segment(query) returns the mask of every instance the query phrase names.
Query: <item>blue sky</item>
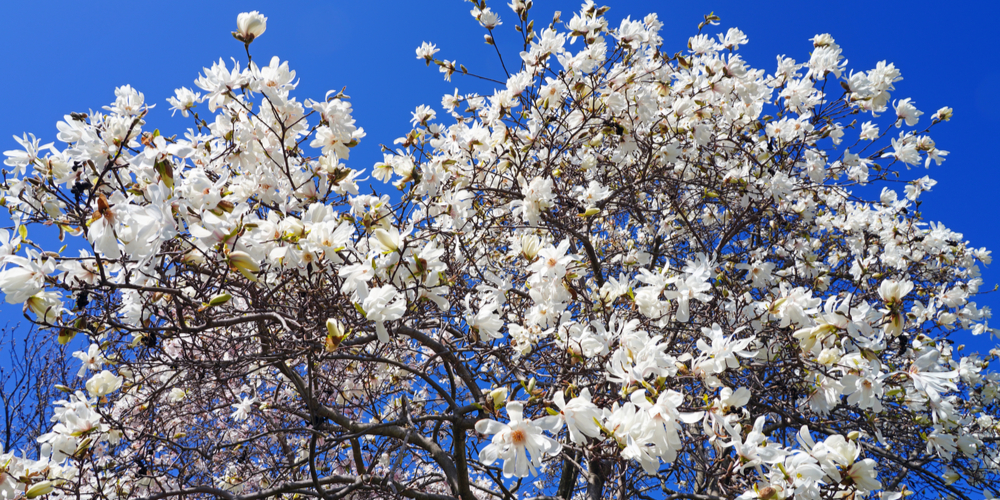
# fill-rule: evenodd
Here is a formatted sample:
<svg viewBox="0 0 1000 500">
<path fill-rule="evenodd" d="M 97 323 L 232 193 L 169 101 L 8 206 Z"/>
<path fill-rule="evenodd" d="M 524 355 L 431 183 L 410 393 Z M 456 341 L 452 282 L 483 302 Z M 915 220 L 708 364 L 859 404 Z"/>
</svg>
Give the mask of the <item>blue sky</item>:
<svg viewBox="0 0 1000 500">
<path fill-rule="evenodd" d="M 499 78 L 503 75 L 492 48 L 482 43 L 483 29 L 471 18 L 467 1 L 409 1 L 345 2 L 129 2 L 3 2 L 0 6 L 0 55 L 6 75 L 0 79 L 0 151 L 17 148 L 10 135 L 33 132 L 45 142 L 55 141 L 55 124 L 65 114 L 97 109 L 113 100 L 114 87 L 130 83 L 157 106 L 147 120 L 167 135 L 180 134 L 192 123 L 180 117 L 171 118 L 165 100 L 180 86 L 191 87 L 202 68 L 221 58 L 245 61 L 242 45 L 230 37 L 240 11 L 259 10 L 269 18 L 267 32 L 251 46 L 256 60 L 266 62 L 275 54 L 288 61 L 302 82 L 294 95 L 321 99 L 327 90 L 348 87 L 358 122 L 369 134 L 353 152 L 349 163 L 360 170 L 381 159 L 379 144 L 389 144 L 407 131 L 411 111 L 419 104 L 439 105 L 441 95 L 458 87 L 462 91 L 490 92 L 481 82 L 456 76 L 451 84 L 415 58 L 414 49 L 423 41 L 435 42 L 442 50 L 436 56 L 457 60 L 475 72 Z M 910 97 L 927 116 L 946 104 L 954 108 L 956 117 L 933 132 L 938 147 L 951 152 L 945 163 L 928 171 L 913 170 L 913 178 L 927 174 L 940 182 L 923 198 L 925 219 L 944 222 L 974 244 L 1000 251 L 997 190 L 1000 186 L 997 124 L 1000 110 L 1000 57 L 994 32 L 1000 9 L 998 3 L 920 1 L 900 2 L 694 2 L 606 1 L 612 8 L 608 16 L 614 26 L 627 15 L 640 18 L 652 10 L 660 13 L 667 52 L 682 51 L 703 15 L 712 10 L 723 18 L 721 28 L 740 27 L 751 41 L 741 52 L 751 64 L 772 72 L 778 53 L 807 60 L 812 35 L 830 32 L 843 48 L 851 69 L 868 70 L 882 59 L 895 63 L 905 79 L 898 83 L 894 98 Z M 514 18 L 504 2 L 489 2 L 505 22 L 495 33 L 508 61 L 516 59 Z M 580 6 L 576 2 L 536 0 L 534 10 L 538 27 L 547 24 L 554 10 L 562 10 L 565 20 Z M 1000 281 L 1000 254 L 996 264 L 983 272 L 987 290 Z M 4 305 L 0 312 L 13 322 L 21 318 L 20 307 Z M 998 293 L 975 299 L 1000 311 Z"/>
</svg>

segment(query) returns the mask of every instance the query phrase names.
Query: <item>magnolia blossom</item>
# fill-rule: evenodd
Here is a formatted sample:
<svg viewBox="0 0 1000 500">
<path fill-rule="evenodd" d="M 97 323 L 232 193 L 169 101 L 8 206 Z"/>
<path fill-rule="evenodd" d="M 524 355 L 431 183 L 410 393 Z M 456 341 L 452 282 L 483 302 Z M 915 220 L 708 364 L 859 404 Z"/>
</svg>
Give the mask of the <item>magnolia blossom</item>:
<svg viewBox="0 0 1000 500">
<path fill-rule="evenodd" d="M 905 321 L 902 299 L 911 292 L 914 286 L 912 282 L 908 281 L 885 280 L 880 284 L 878 292 L 887 309 L 883 309 L 887 322 L 885 328 L 888 335 L 897 336 L 901 334 Z"/>
<path fill-rule="evenodd" d="M 581 391 L 580 395 L 566 402 L 563 391 L 556 392 L 553 397 L 553 401 L 560 410 L 560 414 L 569 432 L 571 441 L 578 444 L 586 443 L 586 437 L 598 438 L 602 435 L 599 424 L 601 420 L 601 414 L 597 406 L 592 403 L 590 391 L 586 388 Z"/>
<path fill-rule="evenodd" d="M 400 319 L 405 311 L 406 307 L 405 299 L 399 295 L 394 287 L 390 285 L 386 285 L 371 290 L 365 298 L 361 306 L 365 313 L 368 320 L 375 322 L 376 329 L 380 343 L 388 343 L 390 339 L 384 322 Z"/>
<path fill-rule="evenodd" d="M 486 465 L 490 465 L 498 459 L 504 460 L 503 473 L 505 477 L 524 477 L 536 474 L 536 468 L 541 466 L 542 456 L 546 454 L 553 455 L 560 451 L 561 445 L 555 440 L 542 434 L 542 431 L 556 432 L 562 424 L 559 416 L 544 417 L 533 421 L 524 419 L 522 402 L 512 401 L 507 403 L 506 408 L 510 422 L 506 424 L 490 419 L 480 420 L 475 424 L 476 431 L 482 434 L 493 435 L 492 442 L 480 451 L 478 459 Z"/>
<path fill-rule="evenodd" d="M 231 406 L 235 411 L 230 415 L 234 420 L 243 421 L 249 418 L 249 414 L 257 398 L 255 397 L 242 397 L 239 402 L 231 405 Z"/>
<path fill-rule="evenodd" d="M 263 34 L 266 29 L 267 18 L 257 11 L 240 13 L 237 18 L 237 30 L 234 34 L 239 39 L 249 44 L 256 38 Z"/>
<path fill-rule="evenodd" d="M 417 59 L 422 59 L 426 61 L 428 65 L 429 65 L 433 58 L 434 54 L 440 51 L 433 43 L 423 42 L 416 50 Z"/>
<path fill-rule="evenodd" d="M 99 373 L 92 376 L 86 383 L 86 388 L 92 397 L 103 397 L 119 389 L 124 381 L 124 377 L 115 375 L 108 370 L 104 370 Z"/>
<path fill-rule="evenodd" d="M 81 360 L 82 365 L 76 376 L 81 377 L 89 370 L 94 371 L 100 370 L 106 361 L 100 349 L 100 345 L 91 343 L 86 353 L 80 351 L 74 352 L 73 356 Z"/>
<path fill-rule="evenodd" d="M 704 354 L 696 360 L 695 365 L 705 373 L 710 375 L 720 373 L 728 369 L 739 368 L 739 363 L 737 356 L 747 358 L 755 357 L 756 353 L 745 349 L 755 341 L 754 335 L 743 339 L 735 339 L 736 331 L 726 339 L 720 325 L 714 323 L 711 328 L 702 328 L 702 332 L 712 341 L 711 345 L 701 339 L 697 339 L 697 346 Z"/>
<path fill-rule="evenodd" d="M 41 322 L 48 324 L 55 324 L 58 318 L 62 316 L 64 309 L 62 305 L 61 296 L 61 292 L 40 292 L 28 298 L 25 302 L 25 309 L 32 311 Z"/>
<path fill-rule="evenodd" d="M 471 11 L 471 13 L 484 28 L 491 30 L 502 23 L 498 15 L 489 8 L 482 9 L 476 8 Z"/>
</svg>

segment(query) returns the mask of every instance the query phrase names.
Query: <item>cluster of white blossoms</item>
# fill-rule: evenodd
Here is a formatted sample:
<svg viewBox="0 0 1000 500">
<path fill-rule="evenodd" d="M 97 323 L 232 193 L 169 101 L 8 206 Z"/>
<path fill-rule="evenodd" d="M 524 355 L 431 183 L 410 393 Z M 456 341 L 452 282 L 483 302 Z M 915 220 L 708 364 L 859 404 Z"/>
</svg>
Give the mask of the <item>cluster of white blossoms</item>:
<svg viewBox="0 0 1000 500">
<path fill-rule="evenodd" d="M 927 131 L 953 115 L 949 107 L 927 116 L 911 100 L 893 95 L 901 72 L 885 61 L 868 71 L 852 71 L 831 35 L 817 35 L 804 63 L 781 55 L 773 72 L 752 68 L 736 51 L 748 38 L 735 27 L 714 37 L 702 32 L 718 20 L 709 15 L 685 51 L 670 55 L 663 46 L 657 14 L 613 25 L 590 0 L 576 14 L 536 30 L 526 1 L 513 0 L 514 22 L 478 2 L 473 17 L 491 34 L 514 25 L 524 40 L 521 64 L 492 95 L 446 94 L 439 110 L 423 104 L 412 113 L 411 128 L 367 175 L 345 163 L 364 135 L 343 91 L 298 101 L 296 73 L 277 57 L 264 67 L 249 59 L 250 43 L 264 33 L 267 19 L 256 12 L 240 14 L 234 36 L 248 47 L 247 65 L 219 60 L 167 103 L 195 126 L 171 136 L 148 126 L 152 105 L 132 86 L 119 87 L 104 110 L 70 114 L 57 124 L 60 146 L 25 135 L 7 155 L 3 199 L 15 228 L 0 232 L 0 290 L 65 342 L 87 335 L 79 390 L 57 406 L 38 461 L 5 454 L 0 486 L 3 496 L 79 493 L 92 499 L 199 494 L 232 498 L 304 494 L 340 498 L 483 498 L 596 493 L 628 499 L 657 488 L 673 498 L 795 499 L 894 497 L 920 489 L 962 498 L 974 489 L 993 496 L 1000 463 L 1000 375 L 987 368 L 996 355 L 964 354 L 958 338 L 990 332 L 990 310 L 973 302 L 991 252 L 973 247 L 943 225 L 922 221 L 918 199 L 936 183 L 928 177 L 908 181 L 901 196 L 887 180 L 945 159 Z M 424 42 L 415 55 L 450 76 L 469 71 Z M 76 242 L 56 250 L 41 235 L 55 232 Z M 876 201 L 851 192 L 869 184 L 883 189 Z M 545 471 L 533 485 L 503 479 L 533 475 Z"/>
</svg>

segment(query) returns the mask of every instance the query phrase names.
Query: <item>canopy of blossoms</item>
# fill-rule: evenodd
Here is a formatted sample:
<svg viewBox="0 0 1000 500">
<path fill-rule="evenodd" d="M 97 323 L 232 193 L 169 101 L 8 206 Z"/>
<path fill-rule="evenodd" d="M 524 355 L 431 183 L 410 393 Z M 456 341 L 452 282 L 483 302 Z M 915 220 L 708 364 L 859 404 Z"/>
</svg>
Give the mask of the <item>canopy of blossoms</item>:
<svg viewBox="0 0 1000 500">
<path fill-rule="evenodd" d="M 901 75 L 891 63 L 851 70 L 833 37 L 820 34 L 772 68 L 754 69 L 738 55 L 748 38 L 736 28 L 708 35 L 719 19 L 709 15 L 681 51 L 661 46 L 657 14 L 611 26 L 597 5 L 535 25 L 530 1 L 514 0 L 502 15 L 480 1 L 471 13 L 488 33 L 513 25 L 524 41 L 519 63 L 491 95 L 455 93 L 414 110 L 411 128 L 375 166 L 354 165 L 349 154 L 365 137 L 344 91 L 299 100 L 295 71 L 277 57 L 266 63 L 251 59 L 251 42 L 265 33 L 267 18 L 256 12 L 239 14 L 235 37 L 247 47 L 247 62 L 218 60 L 169 100 L 170 110 L 193 120 L 185 132 L 152 131 L 146 122 L 157 110 L 132 86 L 119 87 L 103 109 L 65 115 L 54 144 L 26 134 L 6 156 L 2 198 L 15 227 L 0 234 L 0 290 L 35 322 L 82 349 L 79 384 L 65 389 L 37 461 L 9 451 L 0 458 L 0 496 L 103 498 L 393 498 L 442 499 L 569 498 L 814 499 L 917 496 L 975 498 L 998 492 L 998 373 L 988 368 L 995 355 L 962 352 L 968 335 L 992 334 L 989 310 L 974 303 L 991 253 L 921 216 L 920 196 L 936 182 L 917 173 L 946 159 L 929 133 L 952 116 L 950 107 L 926 114 L 895 91 Z M 471 72 L 424 42 L 415 55 L 450 78 Z M 68 246 L 40 243 L 56 233 Z"/>
</svg>

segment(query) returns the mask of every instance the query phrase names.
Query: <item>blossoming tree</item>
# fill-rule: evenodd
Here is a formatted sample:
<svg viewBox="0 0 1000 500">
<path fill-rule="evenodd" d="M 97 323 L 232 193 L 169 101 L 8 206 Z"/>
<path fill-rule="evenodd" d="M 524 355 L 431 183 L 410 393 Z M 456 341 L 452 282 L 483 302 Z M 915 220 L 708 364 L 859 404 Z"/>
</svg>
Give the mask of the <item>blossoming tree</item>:
<svg viewBox="0 0 1000 500">
<path fill-rule="evenodd" d="M 374 167 L 351 164 L 349 154 L 365 136 L 343 91 L 299 101 L 294 71 L 276 57 L 266 65 L 251 58 L 252 42 L 266 32 L 266 18 L 256 12 L 240 14 L 235 37 L 247 47 L 247 63 L 218 61 L 168 102 L 193 123 L 178 135 L 149 129 L 150 108 L 141 92 L 124 85 L 104 110 L 70 114 L 57 124 L 59 147 L 25 135 L 7 156 L 3 196 L 15 228 L 3 233 L 0 290 L 61 342 L 83 345 L 79 384 L 64 389 L 37 461 L 8 452 L 1 458 L 0 494 L 11 497 L 172 498 L 573 498 L 810 499 L 917 496 L 967 498 L 998 494 L 998 377 L 987 355 L 961 353 L 965 337 L 989 333 L 988 310 L 972 301 L 982 283 L 977 266 L 991 257 L 942 225 L 923 222 L 919 198 L 935 181 L 911 174 L 945 159 L 927 131 L 952 117 L 949 107 L 925 116 L 910 99 L 893 96 L 900 72 L 885 61 L 869 71 L 851 71 L 831 35 L 816 35 L 802 63 L 784 56 L 771 71 L 749 67 L 736 50 L 748 40 L 737 28 L 709 36 L 718 18 L 709 15 L 680 53 L 662 46 L 656 14 L 612 27 L 589 0 L 577 13 L 534 25 L 530 1 L 514 0 L 503 17 L 480 0 L 472 14 L 488 32 L 513 25 L 523 38 L 519 64 L 490 96 L 455 93 L 413 112 L 412 127 Z M 470 71 L 425 42 L 416 57 L 450 77 Z M 39 243 L 47 232 L 68 240 L 69 249 Z"/>
</svg>

